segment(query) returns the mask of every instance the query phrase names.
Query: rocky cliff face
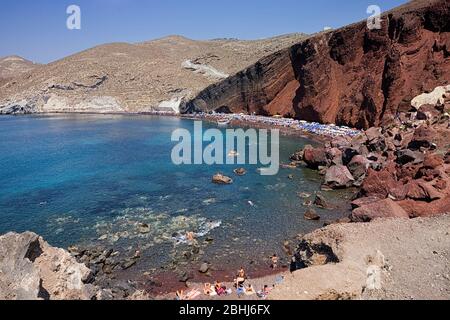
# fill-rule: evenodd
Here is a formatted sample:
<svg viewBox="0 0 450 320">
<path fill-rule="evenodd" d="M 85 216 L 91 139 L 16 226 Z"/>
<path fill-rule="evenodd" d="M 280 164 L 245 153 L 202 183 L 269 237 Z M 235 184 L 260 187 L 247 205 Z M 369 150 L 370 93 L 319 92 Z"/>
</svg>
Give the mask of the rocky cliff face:
<svg viewBox="0 0 450 320">
<path fill-rule="evenodd" d="M 86 284 L 91 278 L 91 271 L 84 265 L 79 263 L 66 251 L 52 247 L 36 234 L 29 232 L 21 234 L 9 233 L 0 237 L 0 300 L 38 300 L 42 299 L 61 300 L 88 300 L 95 296 L 97 290 L 92 285 Z"/>
<path fill-rule="evenodd" d="M 424 1 L 418 0 L 387 13 L 382 18 L 382 29 L 369 31 L 365 21 L 337 30 L 316 35 L 290 47 L 262 59 L 247 69 L 217 84 L 213 84 L 184 106 L 184 111 L 201 110 L 216 110 L 253 113 L 271 115 L 278 114 L 305 120 L 367 128 L 390 122 L 399 112 L 409 108 L 411 99 L 420 93 L 430 91 L 434 88 L 450 81 L 450 2 L 443 0 Z"/>
</svg>

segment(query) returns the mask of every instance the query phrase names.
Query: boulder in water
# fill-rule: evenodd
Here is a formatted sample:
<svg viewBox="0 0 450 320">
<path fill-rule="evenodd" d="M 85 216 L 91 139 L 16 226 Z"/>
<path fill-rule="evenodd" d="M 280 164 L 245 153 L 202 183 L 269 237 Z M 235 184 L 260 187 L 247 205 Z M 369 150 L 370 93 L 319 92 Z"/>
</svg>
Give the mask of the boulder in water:
<svg viewBox="0 0 450 320">
<path fill-rule="evenodd" d="M 145 223 L 140 223 L 138 227 L 139 233 L 143 234 L 147 234 L 150 233 L 150 227 L 149 225 Z"/>
<path fill-rule="evenodd" d="M 225 185 L 234 183 L 233 182 L 233 180 L 229 177 L 226 176 L 219 173 L 215 175 L 214 175 L 212 179 L 212 182 L 216 184 L 220 184 Z"/>
<path fill-rule="evenodd" d="M 239 176 L 243 176 L 248 172 L 243 168 L 238 168 L 234 170 L 234 173 Z"/>
<path fill-rule="evenodd" d="M 320 216 L 314 211 L 316 210 L 310 209 L 309 210 L 308 209 L 304 215 L 305 220 L 316 221 L 320 220 Z"/>
<path fill-rule="evenodd" d="M 325 177 L 325 185 L 335 189 L 342 188 L 350 187 L 353 183 L 355 181 L 352 175 L 346 166 L 340 165 L 335 165 L 327 169 Z"/>
</svg>

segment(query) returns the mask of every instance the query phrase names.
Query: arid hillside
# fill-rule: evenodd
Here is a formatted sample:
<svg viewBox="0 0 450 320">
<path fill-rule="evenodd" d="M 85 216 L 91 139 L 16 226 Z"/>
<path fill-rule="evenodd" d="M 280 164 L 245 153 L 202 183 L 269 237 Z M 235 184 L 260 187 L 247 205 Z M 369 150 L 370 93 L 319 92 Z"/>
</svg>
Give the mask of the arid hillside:
<svg viewBox="0 0 450 320">
<path fill-rule="evenodd" d="M 18 56 L 8 56 L 0 59 L 0 81 L 4 81 L 11 78 L 18 77 L 35 69 L 39 67 L 39 64 L 34 64 L 34 63 L 23 58 Z"/>
<path fill-rule="evenodd" d="M 69 112 L 140 112 L 151 111 L 156 108 L 170 110 L 177 107 L 183 99 L 193 98 L 203 89 L 255 63 L 258 59 L 290 46 L 304 38 L 304 34 L 292 34 L 268 39 L 252 41 L 243 41 L 231 39 L 220 39 L 208 41 L 196 41 L 177 36 L 172 36 L 139 44 L 115 43 L 99 46 L 38 68 L 33 72 L 16 78 L 12 81 L 0 83 L 0 113 Z"/>
</svg>

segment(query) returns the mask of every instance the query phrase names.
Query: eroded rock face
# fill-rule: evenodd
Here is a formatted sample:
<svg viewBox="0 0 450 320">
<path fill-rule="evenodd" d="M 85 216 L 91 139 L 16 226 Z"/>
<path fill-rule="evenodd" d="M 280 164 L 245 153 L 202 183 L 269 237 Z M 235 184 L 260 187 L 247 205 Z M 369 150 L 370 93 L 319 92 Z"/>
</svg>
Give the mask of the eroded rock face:
<svg viewBox="0 0 450 320">
<path fill-rule="evenodd" d="M 65 250 L 52 247 L 36 234 L 28 232 L 22 234 L 10 233 L 0 237 L 0 299 L 13 300 L 33 300 L 40 299 L 63 300 L 89 300 L 96 294 L 94 286 L 86 284 L 90 278 L 91 271 L 84 265 L 79 263 Z"/>
<path fill-rule="evenodd" d="M 324 174 L 323 188 L 339 189 L 352 186 L 360 188 L 352 204 L 354 211 L 351 217 L 354 222 L 370 221 L 376 218 L 387 217 L 426 217 L 450 213 L 450 180 L 449 151 L 450 128 L 448 122 L 442 121 L 445 111 L 450 107 L 450 103 L 445 98 L 443 108 L 439 106 L 439 101 L 434 105 L 423 105 L 429 110 L 437 110 L 426 120 L 417 120 L 416 115 L 422 108 L 417 109 L 412 104 L 409 112 L 399 113 L 400 117 L 391 125 L 378 128 L 372 127 L 355 137 L 346 139 L 346 141 L 332 141 L 319 148 L 307 146 L 292 157 L 297 160 L 296 165 L 305 165 Z"/>
<path fill-rule="evenodd" d="M 305 120 L 348 125 L 360 128 L 367 128 L 390 122 L 395 118 L 398 112 L 407 111 L 413 98 L 424 92 L 430 92 L 436 87 L 442 85 L 443 79 L 448 79 L 450 72 L 449 54 L 450 40 L 450 3 L 445 0 L 434 0 L 430 1 L 414 1 L 384 15 L 381 30 L 368 31 L 365 21 L 331 32 L 316 35 L 293 46 L 264 58 L 249 68 L 217 84 L 210 86 L 187 104 L 185 110 L 215 110 L 225 107 L 233 112 L 254 112 L 265 115 L 275 115 L 290 116 Z"/>
</svg>

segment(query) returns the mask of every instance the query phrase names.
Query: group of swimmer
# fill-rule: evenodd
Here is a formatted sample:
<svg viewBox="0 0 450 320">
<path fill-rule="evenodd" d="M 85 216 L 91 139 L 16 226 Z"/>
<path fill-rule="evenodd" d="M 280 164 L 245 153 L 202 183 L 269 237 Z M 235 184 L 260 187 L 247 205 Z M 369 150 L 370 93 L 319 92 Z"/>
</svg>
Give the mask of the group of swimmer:
<svg viewBox="0 0 450 320">
<path fill-rule="evenodd" d="M 238 298 L 245 296 L 251 296 L 256 294 L 258 298 L 266 299 L 267 297 L 275 286 L 270 287 L 266 285 L 260 290 L 256 291 L 252 284 L 247 283 L 248 277 L 243 267 L 241 267 L 237 273 L 236 277 L 233 281 L 235 290 Z M 221 281 L 217 281 L 213 284 L 209 283 L 205 283 L 203 287 L 203 294 L 209 297 L 221 297 L 233 294 L 233 289 L 226 287 Z M 202 295 L 201 291 L 195 289 L 185 293 L 183 289 L 176 292 L 176 300 L 193 300 Z M 198 236 L 193 232 L 185 232 L 185 238 L 187 242 L 192 244 L 197 242 L 196 237 Z M 271 263 L 270 268 L 274 270 L 278 269 L 279 259 L 276 253 L 269 258 Z"/>
<path fill-rule="evenodd" d="M 241 268 L 237 273 L 236 277 L 233 281 L 234 285 L 233 285 L 237 295 L 239 299 L 244 296 L 251 296 L 256 294 L 258 298 L 266 299 L 272 290 L 274 286 L 270 287 L 266 284 L 260 291 L 256 291 L 252 285 L 246 283 L 248 279 L 247 275 L 244 269 L 245 268 Z M 205 283 L 203 287 L 203 295 L 210 297 L 221 297 L 228 296 L 233 294 L 233 289 L 227 287 L 222 283 L 217 281 L 213 284 L 209 283 Z M 177 291 L 176 296 L 176 300 L 192 300 L 201 296 L 201 292 L 195 289 L 186 293 L 182 290 Z"/>
</svg>

